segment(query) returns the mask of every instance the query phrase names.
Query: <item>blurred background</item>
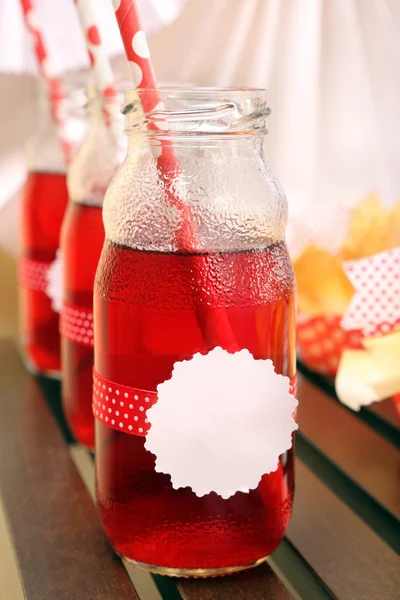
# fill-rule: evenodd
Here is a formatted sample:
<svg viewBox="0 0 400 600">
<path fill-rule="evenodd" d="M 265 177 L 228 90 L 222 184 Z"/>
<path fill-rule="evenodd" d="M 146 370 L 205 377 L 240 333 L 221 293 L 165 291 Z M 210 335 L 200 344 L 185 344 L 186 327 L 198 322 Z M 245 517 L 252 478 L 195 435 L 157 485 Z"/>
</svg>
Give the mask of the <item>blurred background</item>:
<svg viewBox="0 0 400 600">
<path fill-rule="evenodd" d="M 400 198 L 400 79 L 398 75 L 400 67 L 400 2 L 396 0 L 141 0 L 139 3 L 158 81 L 164 83 L 222 86 L 255 86 L 268 88 L 271 110 L 266 148 L 269 161 L 287 193 L 290 211 L 289 244 L 294 260 L 311 240 L 319 239 L 319 246 L 335 253 L 346 235 L 342 225 L 342 215 L 373 193 L 385 207 L 392 207 Z M 24 146 L 34 133 L 36 121 L 36 67 L 29 34 L 23 21 L 20 3 L 13 0 L 0 0 L 0 268 L 1 272 L 0 329 L 2 335 L 15 334 L 17 325 L 16 262 L 18 242 L 18 193 L 25 177 Z M 56 59 L 56 73 L 87 67 L 87 56 L 71 0 L 37 0 L 36 5 L 48 37 L 49 50 Z M 110 0 L 97 0 L 96 7 L 103 37 L 117 72 L 124 74 L 126 69 Z"/>
</svg>

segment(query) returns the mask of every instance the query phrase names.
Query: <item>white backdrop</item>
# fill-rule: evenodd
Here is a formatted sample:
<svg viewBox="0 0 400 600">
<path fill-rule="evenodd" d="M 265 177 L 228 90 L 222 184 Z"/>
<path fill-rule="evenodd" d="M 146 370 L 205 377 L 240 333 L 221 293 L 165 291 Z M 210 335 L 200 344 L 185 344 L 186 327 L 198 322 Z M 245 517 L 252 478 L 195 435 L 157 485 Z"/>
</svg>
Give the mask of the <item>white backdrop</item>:
<svg viewBox="0 0 400 600">
<path fill-rule="evenodd" d="M 400 0 L 191 0 L 179 19 L 152 38 L 153 57 L 157 70 L 167 78 L 188 81 L 201 85 L 230 85 L 267 87 L 272 111 L 266 145 L 269 158 L 288 196 L 291 217 L 301 230 L 312 214 L 340 212 L 340 208 L 358 203 L 369 193 L 376 192 L 387 205 L 400 198 Z M 301 246 L 292 240 L 293 250 Z"/>
<path fill-rule="evenodd" d="M 310 206 L 313 214 L 337 212 L 337 207 L 355 204 L 372 191 L 376 191 L 387 204 L 400 197 L 400 76 L 400 0 L 185 0 L 140 0 L 147 11 L 146 29 L 151 32 L 150 45 L 158 80 L 210 85 L 248 85 L 268 87 L 272 112 L 266 145 L 269 158 L 287 193 L 293 222 L 300 223 L 309 217 Z M 0 120 L 3 134 L 0 138 L 0 204 L 4 210 L 15 211 L 15 203 L 5 203 L 23 176 L 21 169 L 21 148 L 32 128 L 32 90 L 30 80 L 12 78 L 0 81 Z M 0 240 L 12 245 L 16 235 L 9 225 L 9 220 L 0 214 Z M 15 0 L 1 0 L 1 10 L 16 4 Z M 48 0 L 37 0 L 38 4 L 57 4 Z M 0 12 L 0 26 L 5 23 Z M 19 178 L 9 176 L 19 172 Z"/>
</svg>

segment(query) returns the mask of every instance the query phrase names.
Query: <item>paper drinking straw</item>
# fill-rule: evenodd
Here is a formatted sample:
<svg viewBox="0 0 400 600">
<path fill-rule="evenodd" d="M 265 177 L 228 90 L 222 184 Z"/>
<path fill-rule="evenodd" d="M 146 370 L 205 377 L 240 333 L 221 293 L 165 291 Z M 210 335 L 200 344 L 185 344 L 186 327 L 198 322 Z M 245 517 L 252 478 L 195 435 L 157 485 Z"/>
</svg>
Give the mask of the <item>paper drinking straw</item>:
<svg viewBox="0 0 400 600">
<path fill-rule="evenodd" d="M 150 59 L 150 54 L 145 34 L 142 28 L 140 17 L 135 0 L 112 0 L 117 20 L 135 88 L 141 88 L 149 92 L 140 96 L 144 113 L 151 112 L 163 104 L 158 90 L 153 68 Z M 226 311 L 222 310 L 217 313 L 211 310 L 206 317 L 203 312 L 199 311 L 197 317 L 205 341 L 209 344 L 219 344 L 232 351 L 237 350 L 238 346 L 228 319 Z M 179 248 L 184 251 L 190 251 L 196 248 L 196 240 L 193 220 L 190 206 L 174 194 L 171 190 L 167 189 L 167 201 L 182 212 L 182 224 L 176 236 L 176 240 Z M 172 172 L 180 172 L 179 162 L 175 155 L 171 140 L 161 139 L 161 151 L 157 159 L 160 175 Z M 209 285 L 202 274 L 193 263 L 194 273 L 198 286 L 198 293 L 202 295 Z M 153 121 L 148 127 L 157 129 Z"/>
<path fill-rule="evenodd" d="M 99 29 L 96 23 L 96 17 L 93 8 L 92 0 L 74 0 L 87 48 L 91 67 L 98 92 L 105 96 L 116 96 L 116 91 L 115 80 L 112 69 L 110 60 L 102 42 Z"/>
<path fill-rule="evenodd" d="M 93 74 L 94 82 L 97 90 L 104 98 L 117 99 L 117 92 L 114 75 L 112 69 L 109 57 L 104 47 L 96 21 L 96 17 L 93 8 L 92 0 L 73 0 L 76 6 L 79 19 L 88 52 L 91 71 Z M 113 135 L 115 141 L 119 139 L 121 133 L 119 125 L 111 118 L 110 109 L 110 104 L 103 105 L 102 115 L 105 123 Z M 115 102 L 112 107 L 117 109 L 117 103 Z"/>
<path fill-rule="evenodd" d="M 47 49 L 45 44 L 43 32 L 42 32 L 34 5 L 33 0 L 20 0 L 26 25 L 32 37 L 34 49 L 38 64 L 39 74 L 41 78 L 47 86 L 51 110 L 52 117 L 57 126 L 60 138 L 67 162 L 70 155 L 71 150 L 70 146 L 63 135 L 63 123 L 60 114 L 61 101 L 62 97 L 60 80 L 52 74 L 51 64 Z"/>
<path fill-rule="evenodd" d="M 142 28 L 140 17 L 135 0 L 113 0 L 116 17 L 130 70 L 134 87 L 149 91 L 145 94 L 142 94 L 140 98 L 144 114 L 150 112 L 158 108 L 162 108 L 162 100 L 158 91 L 154 72 L 150 58 L 150 54 L 145 34 Z M 177 242 L 181 250 L 192 250 L 195 246 L 194 227 L 190 207 L 167 189 L 166 194 L 170 203 L 182 212 L 182 220 L 184 224 L 177 233 Z M 163 139 L 160 146 L 157 161 L 160 173 L 167 173 L 179 172 L 180 168 L 179 163 L 174 153 L 171 141 Z M 153 121 L 147 126 L 154 130 L 159 129 Z"/>
</svg>

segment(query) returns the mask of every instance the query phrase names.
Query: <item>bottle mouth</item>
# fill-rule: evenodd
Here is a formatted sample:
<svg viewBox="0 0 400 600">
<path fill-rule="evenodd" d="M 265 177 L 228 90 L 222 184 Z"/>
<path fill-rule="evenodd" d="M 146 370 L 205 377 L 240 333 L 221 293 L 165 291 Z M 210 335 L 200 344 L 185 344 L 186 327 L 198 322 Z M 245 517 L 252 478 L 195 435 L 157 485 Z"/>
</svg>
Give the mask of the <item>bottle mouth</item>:
<svg viewBox="0 0 400 600">
<path fill-rule="evenodd" d="M 267 97 L 266 90 L 257 88 L 194 88 L 184 87 L 180 88 L 168 87 L 169 88 L 127 90 L 125 94 L 125 105 L 122 111 L 126 120 L 126 134 L 131 135 L 142 133 L 155 137 L 232 136 L 266 135 L 266 120 L 271 111 L 267 105 Z"/>
</svg>

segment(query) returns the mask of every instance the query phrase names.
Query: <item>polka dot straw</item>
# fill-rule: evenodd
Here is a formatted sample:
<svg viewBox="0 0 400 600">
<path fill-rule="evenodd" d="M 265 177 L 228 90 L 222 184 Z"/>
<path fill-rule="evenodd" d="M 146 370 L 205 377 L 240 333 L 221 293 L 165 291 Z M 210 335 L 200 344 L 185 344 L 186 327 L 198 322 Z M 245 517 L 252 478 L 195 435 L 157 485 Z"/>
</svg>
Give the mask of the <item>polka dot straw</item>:
<svg viewBox="0 0 400 600">
<path fill-rule="evenodd" d="M 140 17 L 135 0 L 112 0 L 121 36 L 135 87 L 148 91 L 140 96 L 143 110 L 146 114 L 163 106 L 161 97 L 158 91 L 145 34 L 142 28 Z M 217 316 L 211 312 L 205 322 L 203 317 L 199 316 L 199 323 L 205 340 L 211 343 L 216 339 L 220 345 L 232 351 L 237 350 L 238 346 L 227 316 L 222 310 Z M 197 246 L 192 212 L 189 204 L 181 200 L 167 184 L 165 192 L 166 200 L 180 211 L 182 215 L 181 224 L 176 234 L 176 241 L 180 250 L 193 251 Z M 171 141 L 162 136 L 160 148 L 156 155 L 159 170 L 165 182 L 169 180 L 171 174 L 179 173 L 180 169 L 179 162 L 175 155 Z M 209 284 L 204 280 L 205 274 L 198 271 L 195 278 L 198 282 L 198 293 L 202 294 Z M 164 122 L 158 128 L 152 120 L 148 128 L 166 130 Z"/>
<path fill-rule="evenodd" d="M 32 38 L 35 53 L 38 65 L 39 73 L 41 78 L 45 83 L 48 89 L 49 101 L 50 101 L 52 117 L 57 126 L 62 146 L 67 162 L 71 151 L 71 149 L 63 133 L 63 122 L 60 113 L 62 95 L 60 82 L 58 78 L 54 76 L 43 33 L 41 29 L 38 17 L 32 0 L 20 0 L 25 21 Z"/>
<path fill-rule="evenodd" d="M 150 90 L 149 94 L 144 94 L 141 100 L 144 112 L 151 112 L 162 101 L 157 90 L 156 80 L 150 58 L 150 54 L 144 31 L 142 30 L 139 13 L 136 4 L 134 0 L 113 0 L 115 12 L 130 69 L 131 74 L 134 87 L 143 89 Z"/>
<path fill-rule="evenodd" d="M 158 91 L 145 34 L 142 28 L 138 10 L 134 0 L 113 0 L 115 12 L 131 74 L 134 87 L 148 92 L 140 95 L 143 112 L 147 113 L 164 106 Z M 177 196 L 167 189 L 166 194 L 171 205 L 183 213 L 182 225 L 177 234 L 177 242 L 181 249 L 186 250 L 193 249 L 196 245 L 193 222 L 190 207 Z M 168 174 L 164 178 L 167 182 L 171 173 L 178 173 L 180 169 L 179 162 L 176 157 L 171 141 L 163 138 L 160 145 L 154 148 L 154 153 L 161 174 Z M 152 119 L 148 125 L 149 129 L 166 131 L 165 122 L 160 121 L 158 127 Z"/>
<path fill-rule="evenodd" d="M 106 97 L 115 96 L 116 92 L 113 73 L 110 61 L 102 42 L 91 0 L 74 0 L 76 5 L 79 18 L 88 51 L 91 68 L 93 73 L 97 90 Z"/>
</svg>

